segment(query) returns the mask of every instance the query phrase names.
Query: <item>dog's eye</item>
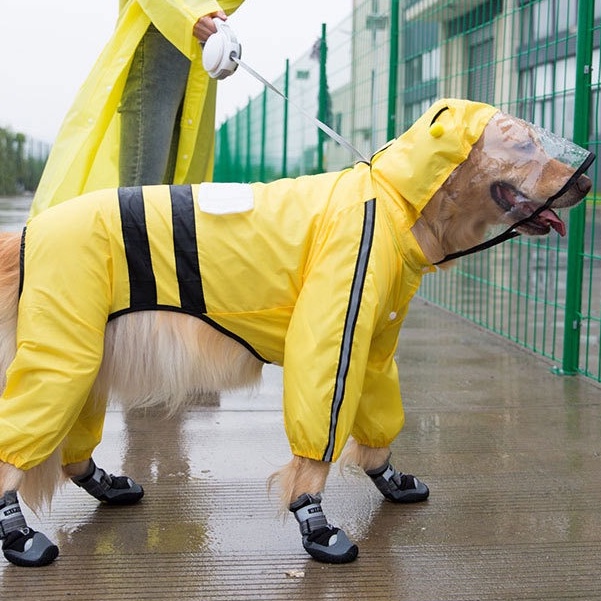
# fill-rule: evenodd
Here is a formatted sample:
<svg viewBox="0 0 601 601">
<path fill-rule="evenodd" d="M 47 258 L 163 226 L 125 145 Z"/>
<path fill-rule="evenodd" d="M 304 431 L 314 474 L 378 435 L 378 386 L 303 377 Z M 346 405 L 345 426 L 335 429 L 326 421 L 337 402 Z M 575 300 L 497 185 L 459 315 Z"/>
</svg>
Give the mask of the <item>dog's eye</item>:
<svg viewBox="0 0 601 601">
<path fill-rule="evenodd" d="M 526 140 L 520 142 L 516 144 L 516 149 L 522 151 L 526 152 L 530 152 L 534 150 L 534 142 L 531 140 Z"/>
</svg>

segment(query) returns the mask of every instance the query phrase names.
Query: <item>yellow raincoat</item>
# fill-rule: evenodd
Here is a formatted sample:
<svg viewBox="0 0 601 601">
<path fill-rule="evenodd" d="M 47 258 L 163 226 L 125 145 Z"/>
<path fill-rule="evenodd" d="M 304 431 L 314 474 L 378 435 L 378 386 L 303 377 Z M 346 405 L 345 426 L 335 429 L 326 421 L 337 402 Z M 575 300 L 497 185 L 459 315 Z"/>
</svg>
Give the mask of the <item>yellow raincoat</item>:
<svg viewBox="0 0 601 601">
<path fill-rule="evenodd" d="M 119 18 L 115 31 L 80 90 L 58 133 L 32 204 L 31 214 L 35 215 L 49 207 L 87 192 L 103 188 L 118 186 L 119 127 L 118 108 L 134 52 L 151 22 L 181 52 L 191 61 L 181 123 L 181 130 L 173 183 L 186 183 L 212 180 L 214 144 L 216 81 L 210 78 L 203 68 L 200 45 L 193 35 L 193 27 L 198 18 L 219 10 L 232 14 L 244 0 L 171 0 L 167 2 L 152 0 L 121 0 Z"/>
<path fill-rule="evenodd" d="M 17 356 L 8 371 L 6 389 L 0 403 L 0 459 L 25 469 L 40 463 L 64 440 L 64 461 L 80 461 L 89 456 L 101 433 L 103 415 L 90 409 L 88 395 L 101 361 L 106 321 L 130 310 L 165 309 L 193 314 L 236 338 L 264 360 L 284 365 L 284 421 L 293 454 L 320 460 L 336 461 L 350 434 L 362 444 L 384 448 L 396 437 L 404 422 L 397 369 L 394 358 L 400 327 L 424 270 L 430 268 L 410 229 L 428 200 L 469 153 L 496 109 L 483 104 L 449 100 L 434 105 L 408 132 L 376 154 L 371 161 L 340 172 L 282 180 L 267 184 L 212 184 L 113 189 L 95 192 L 51 208 L 29 222 L 25 233 L 23 285 L 19 308 Z M 435 138 L 429 126 L 442 107 L 449 107 L 437 116 L 438 130 Z"/>
</svg>

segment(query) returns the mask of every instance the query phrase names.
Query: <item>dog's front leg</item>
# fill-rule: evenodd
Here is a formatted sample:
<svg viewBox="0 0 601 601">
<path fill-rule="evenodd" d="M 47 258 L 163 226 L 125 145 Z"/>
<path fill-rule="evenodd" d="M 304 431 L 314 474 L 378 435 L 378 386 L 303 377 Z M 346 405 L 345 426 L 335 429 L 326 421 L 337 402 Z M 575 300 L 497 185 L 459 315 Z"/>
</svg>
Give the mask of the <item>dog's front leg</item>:
<svg viewBox="0 0 601 601">
<path fill-rule="evenodd" d="M 391 453 L 389 447 L 369 447 L 352 440 L 345 450 L 342 459 L 343 464 L 351 463 L 357 465 L 365 471 L 385 498 L 390 501 L 397 503 L 410 503 L 424 501 L 429 497 L 429 490 L 427 486 L 413 475 L 400 472 L 390 463 Z"/>
<path fill-rule="evenodd" d="M 8 463 L 0 462 L 0 539 L 2 543 L 2 550 L 7 560 L 16 565 L 28 567 L 34 567 L 46 565 L 52 562 L 58 555 L 58 547 L 51 542 L 43 533 L 32 530 L 28 527 L 18 499 L 17 492 L 21 486 L 24 478 L 24 472 Z"/>
<path fill-rule="evenodd" d="M 326 518 L 321 505 L 321 494 L 324 489 L 331 463 L 295 456 L 289 464 L 272 476 L 271 480 L 277 480 L 281 488 L 282 501 L 294 515 L 299 524 L 303 545 L 305 549 L 311 556 L 319 561 L 327 563 L 347 563 L 352 561 L 357 557 L 358 549 L 347 537 L 344 531 L 331 525 Z"/>
</svg>

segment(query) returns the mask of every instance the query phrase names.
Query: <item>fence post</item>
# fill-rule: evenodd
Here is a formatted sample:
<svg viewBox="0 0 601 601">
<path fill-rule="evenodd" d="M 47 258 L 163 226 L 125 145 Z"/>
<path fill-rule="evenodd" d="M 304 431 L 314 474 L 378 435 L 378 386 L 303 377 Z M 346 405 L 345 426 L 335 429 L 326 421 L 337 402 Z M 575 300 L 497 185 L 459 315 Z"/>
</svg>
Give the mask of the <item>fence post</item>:
<svg viewBox="0 0 601 601">
<path fill-rule="evenodd" d="M 391 0 L 391 25 L 390 42 L 389 65 L 388 105 L 387 136 L 387 141 L 395 138 L 397 134 L 396 124 L 397 112 L 397 96 L 398 74 L 398 56 L 399 20 L 399 0 Z"/>
<path fill-rule="evenodd" d="M 586 216 L 586 200 L 570 211 L 569 228 L 566 292 L 566 303 L 564 329 L 563 359 L 561 373 L 565 375 L 577 374 L 579 368 L 583 268 L 584 237 Z M 590 101 L 594 14 L 594 0 L 579 0 L 578 5 L 575 104 L 574 142 L 584 147 L 588 146 L 589 138 Z"/>
<path fill-rule="evenodd" d="M 243 148 L 242 143 L 242 109 L 238 109 L 235 116 L 235 124 L 234 147 L 235 145 L 234 154 L 235 158 L 234 161 L 235 167 L 233 181 L 243 181 L 242 149 Z"/>
<path fill-rule="evenodd" d="M 327 72 L 327 54 L 326 31 L 326 24 L 323 22 L 320 49 L 320 61 L 318 107 L 318 116 L 319 120 L 327 124 L 328 118 L 328 95 Z M 320 173 L 324 171 L 324 153 L 325 135 L 320 128 L 318 134 L 317 161 L 317 172 Z"/>
<path fill-rule="evenodd" d="M 267 108 L 267 87 L 265 86 L 263 90 L 262 99 L 262 110 L 261 133 L 261 140 L 260 163 L 259 181 L 265 181 L 265 163 L 266 141 Z"/>
<path fill-rule="evenodd" d="M 288 101 L 284 100 L 284 122 L 282 125 L 283 132 L 282 141 L 282 177 L 288 177 Z M 286 70 L 284 73 L 284 96 L 288 97 L 290 94 L 290 60 L 286 58 Z"/>
<path fill-rule="evenodd" d="M 251 140 L 252 142 L 251 129 L 252 124 L 251 115 L 251 99 L 249 96 L 248 103 L 246 109 L 246 154 L 245 177 L 245 181 L 252 181 L 252 171 Z"/>
<path fill-rule="evenodd" d="M 228 121 L 226 120 L 220 127 L 218 131 L 218 141 L 219 139 L 218 150 L 214 171 L 214 177 L 215 181 L 226 182 L 231 181 L 232 163 L 232 159 L 230 151 Z"/>
<path fill-rule="evenodd" d="M 287 177 L 287 159 L 288 137 L 288 111 L 289 105 L 288 100 L 285 99 L 283 109 L 283 137 L 282 160 L 282 172 L 281 177 L 283 178 Z M 284 88 L 284 94 L 288 99 L 289 95 L 289 59 L 286 59 L 285 67 Z"/>
</svg>

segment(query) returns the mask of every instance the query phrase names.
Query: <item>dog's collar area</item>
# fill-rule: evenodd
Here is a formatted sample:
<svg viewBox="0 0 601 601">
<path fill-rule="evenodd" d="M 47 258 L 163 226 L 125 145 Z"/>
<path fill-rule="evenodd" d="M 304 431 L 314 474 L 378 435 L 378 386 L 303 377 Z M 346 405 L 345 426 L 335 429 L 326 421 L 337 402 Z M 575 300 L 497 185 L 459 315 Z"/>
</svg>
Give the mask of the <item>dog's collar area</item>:
<svg viewBox="0 0 601 601">
<path fill-rule="evenodd" d="M 498 235 L 481 243 L 467 249 L 447 254 L 444 258 L 432 264 L 437 265 L 482 251 L 490 248 L 520 235 L 518 228 L 534 220 L 542 213 L 546 210 L 551 208 L 552 203 L 564 194 L 575 184 L 578 179 L 590 166 L 595 159 L 596 155 L 589 151 L 585 151 L 586 155 L 583 161 L 566 183 L 561 188 L 558 192 L 548 198 L 546 202 L 530 214 L 509 227 Z"/>
</svg>

